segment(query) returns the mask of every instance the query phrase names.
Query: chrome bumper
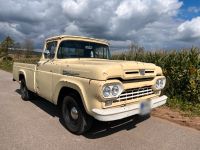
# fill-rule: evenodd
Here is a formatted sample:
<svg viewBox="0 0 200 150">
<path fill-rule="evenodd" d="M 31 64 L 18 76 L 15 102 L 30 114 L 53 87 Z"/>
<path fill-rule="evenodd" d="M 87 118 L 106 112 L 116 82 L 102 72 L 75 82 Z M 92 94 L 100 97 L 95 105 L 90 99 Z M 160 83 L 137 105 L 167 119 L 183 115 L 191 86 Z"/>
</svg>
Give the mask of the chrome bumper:
<svg viewBox="0 0 200 150">
<path fill-rule="evenodd" d="M 115 108 L 101 109 L 92 109 L 93 114 L 94 113 L 93 117 L 98 120 L 103 121 L 112 121 L 117 120 L 131 116 L 138 114 L 140 114 L 140 103 L 136 103 L 134 104 L 122 107 Z M 155 98 L 151 98 L 150 101 L 150 105 L 151 109 L 158 107 L 165 104 L 167 100 L 167 96 L 163 95 L 163 96 Z"/>
</svg>

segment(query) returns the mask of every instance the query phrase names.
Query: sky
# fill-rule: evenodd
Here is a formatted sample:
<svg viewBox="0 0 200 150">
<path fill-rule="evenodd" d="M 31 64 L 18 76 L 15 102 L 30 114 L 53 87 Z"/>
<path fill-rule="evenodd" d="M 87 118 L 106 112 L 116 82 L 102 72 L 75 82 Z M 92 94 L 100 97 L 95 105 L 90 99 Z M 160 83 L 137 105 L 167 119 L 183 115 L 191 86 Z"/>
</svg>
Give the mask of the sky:
<svg viewBox="0 0 200 150">
<path fill-rule="evenodd" d="M 27 38 L 33 40 L 36 48 L 42 48 L 45 38 L 61 34 L 86 36 L 106 39 L 110 42 L 112 49 L 126 49 L 130 43 L 137 43 L 148 50 L 167 49 L 174 49 L 189 48 L 193 46 L 200 47 L 200 0 L 119 0 L 62 0 L 58 1 L 46 0 L 0 0 L 0 41 L 4 39 L 7 36 L 11 36 L 16 42 L 22 42 Z"/>
</svg>

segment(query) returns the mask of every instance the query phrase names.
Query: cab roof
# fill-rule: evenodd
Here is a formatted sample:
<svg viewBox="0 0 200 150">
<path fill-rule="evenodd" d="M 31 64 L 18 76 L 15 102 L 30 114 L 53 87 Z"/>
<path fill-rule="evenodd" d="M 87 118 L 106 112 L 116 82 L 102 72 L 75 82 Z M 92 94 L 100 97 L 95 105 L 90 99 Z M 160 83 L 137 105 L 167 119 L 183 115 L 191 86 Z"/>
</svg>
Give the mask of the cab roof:
<svg viewBox="0 0 200 150">
<path fill-rule="evenodd" d="M 57 35 L 59 36 L 54 36 L 46 39 L 46 42 L 54 40 L 68 39 L 73 40 L 73 39 L 76 40 L 80 40 L 93 42 L 102 43 L 109 45 L 109 42 L 107 40 L 103 39 L 89 38 L 91 37 L 80 36 L 66 35 Z"/>
</svg>

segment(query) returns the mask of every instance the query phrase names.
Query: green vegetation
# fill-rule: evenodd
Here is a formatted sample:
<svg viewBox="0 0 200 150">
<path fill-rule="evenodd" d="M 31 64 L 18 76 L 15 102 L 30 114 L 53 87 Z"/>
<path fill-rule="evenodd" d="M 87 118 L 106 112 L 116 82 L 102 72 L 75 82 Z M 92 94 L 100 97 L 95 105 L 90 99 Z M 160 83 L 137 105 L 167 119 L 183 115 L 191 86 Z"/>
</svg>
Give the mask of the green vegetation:
<svg viewBox="0 0 200 150">
<path fill-rule="evenodd" d="M 4 61 L 0 61 L 0 69 L 10 72 L 12 72 L 12 70 L 13 62 L 9 60 L 2 60 Z"/>
<path fill-rule="evenodd" d="M 8 52 L 9 48 L 13 47 L 14 45 L 14 43 L 13 38 L 12 40 L 9 36 L 7 37 L 1 42 L 0 47 L 0 54 L 3 55 L 8 55 Z"/>
<path fill-rule="evenodd" d="M 186 116 L 200 116 L 200 103 L 197 103 L 195 104 L 191 102 L 182 100 L 183 99 L 171 98 L 167 101 L 167 106 L 173 109 L 177 109 L 182 111 L 184 112 Z"/>
<path fill-rule="evenodd" d="M 196 114 L 200 114 L 200 49 L 196 48 L 192 48 L 188 50 L 174 51 L 166 51 L 146 52 L 141 49 L 132 49 L 129 51 L 121 54 L 117 54 L 113 56 L 113 59 L 128 60 L 132 60 L 146 62 L 153 63 L 159 66 L 163 69 L 163 72 L 167 79 L 167 84 L 165 89 L 164 92 L 169 98 L 168 102 L 168 106 L 173 107 L 177 107 L 181 109 L 181 110 L 188 111 L 192 112 Z"/>
<path fill-rule="evenodd" d="M 19 59 L 14 58 L 14 59 L 10 57 L 5 58 L 5 56 L 3 60 L 0 60 L 0 69 L 10 72 L 12 72 L 13 64 L 13 62 L 17 62 L 28 63 L 35 64 L 39 61 L 40 57 L 38 56 L 32 55 L 33 58 L 28 58 L 24 57 Z"/>
<path fill-rule="evenodd" d="M 14 62 L 32 63 L 36 63 L 39 59 L 40 57 L 37 53 L 37 55 L 33 52 L 34 48 L 34 45 L 32 40 L 30 39 L 24 39 L 26 40 L 22 43 L 15 42 L 12 38 L 8 36 L 1 42 L 0 43 L 0 69 L 6 70 L 7 71 L 12 72 L 13 61 Z"/>
</svg>

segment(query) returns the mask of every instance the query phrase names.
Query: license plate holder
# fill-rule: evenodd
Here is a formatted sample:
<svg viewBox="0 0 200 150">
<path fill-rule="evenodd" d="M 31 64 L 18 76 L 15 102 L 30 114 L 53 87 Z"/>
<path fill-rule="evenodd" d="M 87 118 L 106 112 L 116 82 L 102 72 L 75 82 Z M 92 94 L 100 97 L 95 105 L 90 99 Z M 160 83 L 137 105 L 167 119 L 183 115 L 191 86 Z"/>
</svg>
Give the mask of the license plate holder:
<svg viewBox="0 0 200 150">
<path fill-rule="evenodd" d="M 144 116 L 145 115 L 150 114 L 151 110 L 151 105 L 150 100 L 145 100 L 147 101 L 142 101 L 140 104 L 140 115 Z"/>
</svg>

